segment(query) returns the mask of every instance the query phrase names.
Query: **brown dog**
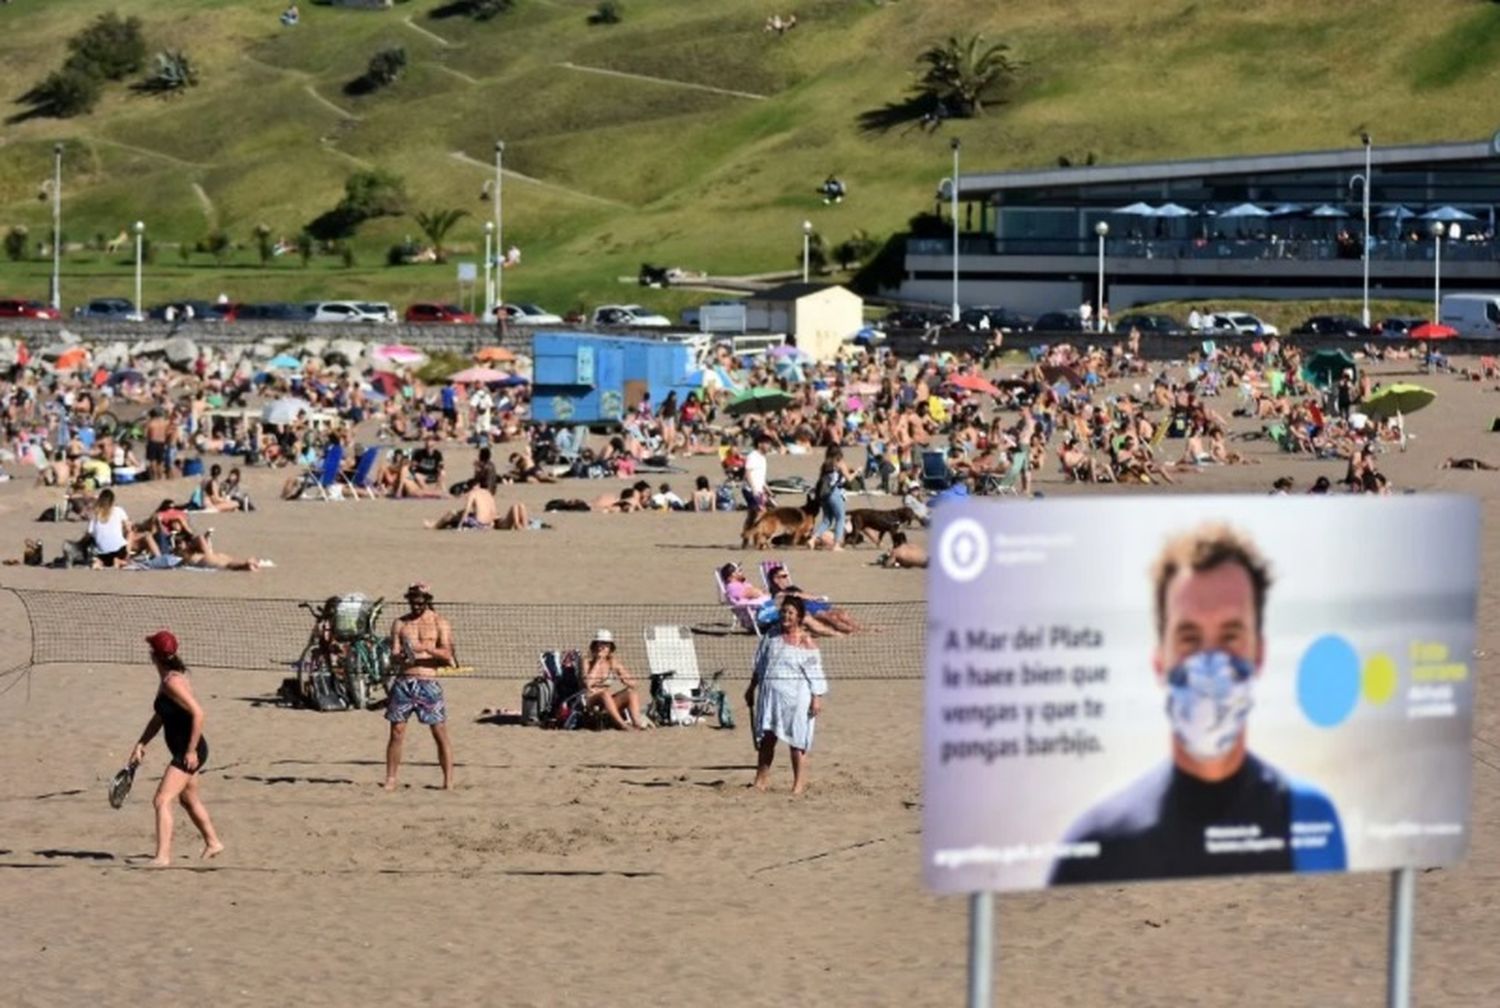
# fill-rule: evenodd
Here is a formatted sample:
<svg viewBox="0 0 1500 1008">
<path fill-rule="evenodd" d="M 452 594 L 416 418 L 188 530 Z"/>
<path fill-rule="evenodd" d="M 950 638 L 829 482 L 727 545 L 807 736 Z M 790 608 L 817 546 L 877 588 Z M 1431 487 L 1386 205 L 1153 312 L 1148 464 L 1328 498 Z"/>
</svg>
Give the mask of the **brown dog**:
<svg viewBox="0 0 1500 1008">
<path fill-rule="evenodd" d="M 917 515 L 909 508 L 905 506 L 890 510 L 862 508 L 850 510 L 847 515 L 851 527 L 844 544 L 852 546 L 872 541 L 878 547 L 886 535 L 894 535 L 898 530 L 918 522 Z"/>
<path fill-rule="evenodd" d="M 742 548 L 763 550 L 779 539 L 788 539 L 791 546 L 802 546 L 809 542 L 819 508 L 811 502 L 801 507 L 782 506 L 769 509 L 761 513 L 754 523 L 746 525 L 742 532 Z"/>
</svg>

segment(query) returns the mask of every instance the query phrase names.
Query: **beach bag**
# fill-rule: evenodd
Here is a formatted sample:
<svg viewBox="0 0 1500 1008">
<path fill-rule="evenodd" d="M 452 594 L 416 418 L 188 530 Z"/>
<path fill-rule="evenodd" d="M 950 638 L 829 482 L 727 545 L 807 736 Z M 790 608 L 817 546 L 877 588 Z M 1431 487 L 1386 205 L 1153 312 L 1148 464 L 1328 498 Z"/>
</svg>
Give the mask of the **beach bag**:
<svg viewBox="0 0 1500 1008">
<path fill-rule="evenodd" d="M 532 726 L 540 725 L 544 718 L 550 718 L 554 703 L 554 683 L 545 675 L 538 675 L 523 686 L 521 708 L 521 720 L 523 725 Z"/>
</svg>

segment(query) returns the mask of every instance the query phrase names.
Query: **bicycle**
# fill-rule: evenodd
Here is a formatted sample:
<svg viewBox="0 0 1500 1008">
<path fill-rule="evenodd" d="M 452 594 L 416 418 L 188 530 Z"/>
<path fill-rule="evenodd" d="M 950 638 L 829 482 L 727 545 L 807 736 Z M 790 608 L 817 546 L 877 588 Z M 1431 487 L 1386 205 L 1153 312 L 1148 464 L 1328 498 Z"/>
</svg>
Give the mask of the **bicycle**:
<svg viewBox="0 0 1500 1008">
<path fill-rule="evenodd" d="M 298 605 L 313 614 L 314 624 L 307 643 L 296 665 L 299 690 L 305 699 L 314 696 L 314 683 L 323 677 L 336 684 L 349 708 L 366 710 L 376 687 L 385 688 L 390 672 L 390 656 L 384 640 L 375 632 L 384 599 L 369 600 L 361 594 L 330 597 L 320 607 L 305 602 Z"/>
</svg>

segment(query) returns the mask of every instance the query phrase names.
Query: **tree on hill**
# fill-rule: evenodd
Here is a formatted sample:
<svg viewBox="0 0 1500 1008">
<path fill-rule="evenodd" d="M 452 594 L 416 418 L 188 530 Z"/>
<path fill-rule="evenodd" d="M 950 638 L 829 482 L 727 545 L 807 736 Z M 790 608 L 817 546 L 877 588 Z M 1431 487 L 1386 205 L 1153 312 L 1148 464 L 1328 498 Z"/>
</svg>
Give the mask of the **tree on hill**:
<svg viewBox="0 0 1500 1008">
<path fill-rule="evenodd" d="M 50 74 L 21 97 L 20 102 L 30 107 L 28 112 L 12 117 L 11 122 L 33 116 L 67 118 L 91 112 L 101 95 L 102 87 L 99 79 L 88 73 L 72 68 L 64 68 Z"/>
<path fill-rule="evenodd" d="M 132 88 L 138 92 L 151 94 L 172 95 L 198 84 L 198 72 L 190 57 L 183 50 L 168 50 L 156 53 L 153 70 Z"/>
<path fill-rule="evenodd" d="M 395 173 L 379 169 L 354 172 L 346 179 L 344 196 L 334 208 L 322 214 L 307 225 L 306 231 L 319 242 L 332 242 L 352 237 L 360 225 L 370 219 L 385 216 L 399 216 L 407 211 L 407 197 L 404 179 Z"/>
<path fill-rule="evenodd" d="M 446 262 L 446 254 L 443 243 L 457 222 L 468 214 L 466 210 L 451 208 L 420 212 L 415 215 L 414 219 L 419 229 L 431 244 L 437 262 Z"/>
<path fill-rule="evenodd" d="M 953 35 L 943 42 L 930 46 L 918 55 L 917 62 L 922 69 L 916 85 L 916 92 L 946 108 L 950 115 L 965 117 L 982 115 L 985 102 L 1003 102 L 1003 92 L 1019 72 L 1019 65 L 1009 56 L 1009 46 L 1004 43 L 987 43 L 983 34 L 976 34 L 963 39 Z"/>
<path fill-rule="evenodd" d="M 141 29 L 141 21 L 135 17 L 123 19 L 112 11 L 99 16 L 91 25 L 68 40 L 69 55 L 64 67 L 87 73 L 104 80 L 117 81 L 140 71 L 146 61 L 147 49 Z"/>
<path fill-rule="evenodd" d="M 343 89 L 345 93 L 354 96 L 368 94 L 396 82 L 404 73 L 408 61 L 405 47 L 389 47 L 377 51 L 370 59 L 364 74 L 346 84 Z"/>
</svg>

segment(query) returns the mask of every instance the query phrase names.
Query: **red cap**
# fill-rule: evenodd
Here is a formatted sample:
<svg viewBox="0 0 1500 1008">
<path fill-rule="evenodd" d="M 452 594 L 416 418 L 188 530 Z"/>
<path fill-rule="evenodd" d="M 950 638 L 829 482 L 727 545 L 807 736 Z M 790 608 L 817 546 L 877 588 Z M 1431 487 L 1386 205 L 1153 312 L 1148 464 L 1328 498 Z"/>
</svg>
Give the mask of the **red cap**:
<svg viewBox="0 0 1500 1008">
<path fill-rule="evenodd" d="M 175 656 L 178 651 L 178 641 L 174 634 L 168 630 L 163 629 L 145 638 L 154 655 L 165 657 Z"/>
</svg>

